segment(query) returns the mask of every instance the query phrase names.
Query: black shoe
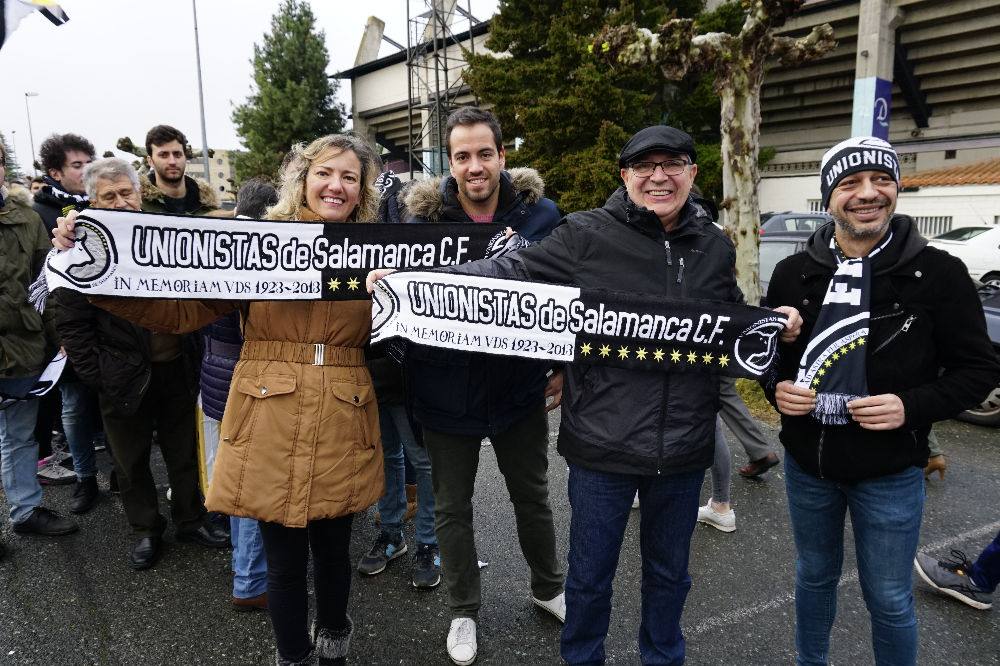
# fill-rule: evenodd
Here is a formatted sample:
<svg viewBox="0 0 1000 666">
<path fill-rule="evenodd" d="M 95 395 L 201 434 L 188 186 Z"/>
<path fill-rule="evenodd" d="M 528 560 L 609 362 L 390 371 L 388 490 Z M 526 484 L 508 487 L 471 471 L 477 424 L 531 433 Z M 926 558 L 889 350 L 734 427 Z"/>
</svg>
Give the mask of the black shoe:
<svg viewBox="0 0 1000 666">
<path fill-rule="evenodd" d="M 153 566 L 159 558 L 162 550 L 162 538 L 158 536 L 147 536 L 142 538 L 133 546 L 129 556 L 131 567 L 135 570 L 142 570 L 147 569 Z"/>
<path fill-rule="evenodd" d="M 412 585 L 419 589 L 431 589 L 437 586 L 441 580 L 441 573 L 439 547 L 435 544 L 418 544 L 413 563 L 412 576 Z"/>
<path fill-rule="evenodd" d="M 120 491 L 119 486 L 117 472 L 113 469 L 109 476 L 109 492 L 114 495 L 120 495 Z"/>
<path fill-rule="evenodd" d="M 1 539 L 0 541 L 0 560 L 1 560 L 5 557 L 6 553 L 6 547 L 3 541 Z"/>
<path fill-rule="evenodd" d="M 99 490 L 96 475 L 78 480 L 75 486 L 71 500 L 70 509 L 71 513 L 76 514 L 82 514 L 92 509 L 99 497 Z"/>
<path fill-rule="evenodd" d="M 196 528 L 179 531 L 176 534 L 178 541 L 191 542 L 207 547 L 216 548 L 226 548 L 231 547 L 230 537 L 221 530 L 204 522 Z"/>
<path fill-rule="evenodd" d="M 79 527 L 74 520 L 64 517 L 46 508 L 40 506 L 35 508 L 26 520 L 13 525 L 14 532 L 21 534 L 32 534 L 44 536 L 56 536 L 67 535 L 78 531 Z"/>
</svg>

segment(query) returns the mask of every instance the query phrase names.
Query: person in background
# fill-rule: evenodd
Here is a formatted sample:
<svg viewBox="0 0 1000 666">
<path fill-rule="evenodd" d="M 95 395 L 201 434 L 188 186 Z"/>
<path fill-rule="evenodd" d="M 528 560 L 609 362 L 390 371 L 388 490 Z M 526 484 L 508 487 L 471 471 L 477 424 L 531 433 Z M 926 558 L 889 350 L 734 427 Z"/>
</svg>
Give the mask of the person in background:
<svg viewBox="0 0 1000 666">
<path fill-rule="evenodd" d="M 374 576 L 385 570 L 389 563 L 407 552 L 402 526 L 408 512 L 408 497 L 409 487 L 406 483 L 406 462 L 410 462 L 415 477 L 417 494 L 417 510 L 415 514 L 415 531 L 417 551 L 412 563 L 411 584 L 418 589 L 432 589 L 441 582 L 441 568 L 438 541 L 435 532 L 435 503 L 430 461 L 427 450 L 417 439 L 415 427 L 411 422 L 405 399 L 403 370 L 393 357 L 386 356 L 368 359 L 378 402 L 385 470 L 386 490 L 378 504 L 380 529 L 372 547 L 359 562 L 358 569 L 363 575 Z M 384 186 L 379 208 L 379 223 L 401 223 L 401 214 L 397 197 L 401 189 L 399 178 L 383 175 L 380 179 Z"/>
<path fill-rule="evenodd" d="M 188 215 L 205 215 L 219 207 L 217 195 L 209 185 L 185 174 L 189 151 L 185 134 L 170 126 L 158 124 L 149 130 L 145 138 L 146 160 L 151 171 L 141 179 L 141 189 L 144 211 Z"/>
<path fill-rule="evenodd" d="M 952 558 L 948 560 L 937 560 L 929 555 L 918 552 L 914 561 L 915 570 L 925 582 L 938 592 L 980 610 L 987 610 L 991 608 L 993 594 L 1000 583 L 1000 532 L 991 543 L 980 553 L 975 562 L 970 562 L 965 553 L 959 550 L 951 550 Z"/>
<path fill-rule="evenodd" d="M 129 553 L 130 566 L 137 571 L 153 567 L 161 555 L 166 521 L 160 513 L 156 485 L 149 465 L 154 436 L 166 464 L 171 489 L 170 506 L 177 539 L 215 548 L 229 547 L 228 536 L 205 520 L 206 511 L 199 491 L 195 415 L 201 344 L 194 337 L 151 332 L 95 306 L 82 293 L 60 287 L 51 294 L 58 333 L 78 376 L 98 393 L 108 443 L 113 456 L 125 514 L 136 540 Z M 138 175 L 130 164 L 118 158 L 107 158 L 91 163 L 84 172 L 84 182 L 90 197 L 91 207 L 138 211 L 141 206 Z M 76 211 L 71 211 L 62 221 L 75 219 Z"/>
<path fill-rule="evenodd" d="M 0 256 L 5 257 L 0 263 L 0 328 L 3 332 L 3 342 L 0 346 L 0 380 L 36 377 L 52 358 L 56 345 L 49 337 L 41 315 L 28 300 L 28 288 L 40 271 L 49 248 L 48 234 L 39 216 L 30 206 L 26 196 L 12 196 L 5 185 L 6 154 L 0 143 Z M 38 445 L 33 435 L 37 419 L 39 401 L 35 399 L 16 402 L 0 411 L 0 477 L 15 533 L 48 536 L 66 535 L 79 530 L 76 522 L 41 506 L 43 494 L 37 476 Z"/>
<path fill-rule="evenodd" d="M 202 329 L 205 346 L 200 378 L 204 449 L 211 452 L 213 460 L 219 444 L 219 431 L 234 371 L 243 341 L 239 311 L 229 313 Z M 232 603 L 235 610 L 267 609 L 267 569 L 263 543 L 258 522 L 252 518 L 232 516 L 230 520 L 233 578 Z M 276 187 L 261 179 L 255 178 L 245 182 L 238 191 L 235 212 L 237 218 L 261 219 L 267 209 L 278 202 Z M 211 478 L 211 469 L 206 469 L 207 476 Z"/>
</svg>

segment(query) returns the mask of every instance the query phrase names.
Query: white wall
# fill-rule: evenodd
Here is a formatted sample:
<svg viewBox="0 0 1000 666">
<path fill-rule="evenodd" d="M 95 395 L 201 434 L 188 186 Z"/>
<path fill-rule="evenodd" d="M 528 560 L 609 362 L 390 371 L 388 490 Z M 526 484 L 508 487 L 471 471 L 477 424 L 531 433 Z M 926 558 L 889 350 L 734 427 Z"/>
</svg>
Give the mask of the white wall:
<svg viewBox="0 0 1000 666">
<path fill-rule="evenodd" d="M 817 200 L 821 198 L 820 189 L 820 179 L 818 174 L 805 176 L 793 176 L 774 178 L 761 178 L 758 192 L 761 212 L 781 212 L 785 211 L 800 212 L 806 212 L 810 211 L 809 200 L 813 199 Z"/>
<path fill-rule="evenodd" d="M 951 229 L 964 226 L 992 225 L 1000 215 L 1000 185 L 966 185 L 962 186 L 947 186 L 921 187 L 917 192 L 904 192 L 900 194 L 896 211 L 915 217 L 952 217 Z M 779 212 L 783 211 L 806 212 L 810 210 L 809 201 L 821 198 L 818 175 L 762 178 L 759 189 L 760 211 L 765 212 L 772 211 Z"/>
<path fill-rule="evenodd" d="M 931 216 L 952 216 L 952 228 L 967 226 L 992 225 L 1000 214 L 1000 185 L 965 185 L 961 186 L 950 186 L 922 187 L 916 192 L 901 192 L 896 211 L 916 217 Z"/>
</svg>

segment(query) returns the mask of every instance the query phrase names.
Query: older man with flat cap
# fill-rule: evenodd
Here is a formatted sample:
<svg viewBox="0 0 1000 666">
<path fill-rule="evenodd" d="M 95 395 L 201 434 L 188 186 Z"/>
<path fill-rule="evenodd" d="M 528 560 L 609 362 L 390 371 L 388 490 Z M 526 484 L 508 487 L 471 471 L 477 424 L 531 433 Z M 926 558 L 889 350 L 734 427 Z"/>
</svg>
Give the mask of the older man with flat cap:
<svg viewBox="0 0 1000 666">
<path fill-rule="evenodd" d="M 641 501 L 642 618 L 639 630 L 639 650 L 643 664 L 681 664 L 686 650 L 679 622 L 691 581 L 688 571 L 689 544 L 698 514 L 699 493 L 706 468 L 712 465 L 720 380 L 716 374 L 647 372 L 599 365 L 570 364 L 565 371 L 558 450 L 569 462 L 569 495 L 572 511 L 566 595 L 566 616 L 560 653 L 568 664 L 596 664 L 605 662 L 604 642 L 610 619 L 612 587 L 625 528 L 636 491 Z M 735 281 L 735 249 L 708 212 L 690 193 L 697 172 L 695 144 L 687 133 L 662 125 L 642 129 L 625 144 L 619 159 L 622 184 L 601 208 L 571 214 L 545 240 L 501 257 L 447 268 L 448 272 L 520 279 L 658 295 L 666 299 L 701 299 L 739 303 L 744 299 Z M 794 340 L 800 320 L 795 309 L 781 308 L 790 318 L 782 339 Z"/>
</svg>

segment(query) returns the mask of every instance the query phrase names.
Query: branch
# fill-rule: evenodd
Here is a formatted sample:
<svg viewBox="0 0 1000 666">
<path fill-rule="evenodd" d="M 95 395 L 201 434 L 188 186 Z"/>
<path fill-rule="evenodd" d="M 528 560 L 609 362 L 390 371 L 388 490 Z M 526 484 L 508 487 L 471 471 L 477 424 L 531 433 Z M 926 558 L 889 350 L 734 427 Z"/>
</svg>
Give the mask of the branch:
<svg viewBox="0 0 1000 666">
<path fill-rule="evenodd" d="M 689 71 L 709 69 L 714 62 L 730 44 L 732 36 L 725 33 L 710 33 L 694 36 L 693 20 L 689 19 L 671 19 L 662 26 L 656 34 L 645 28 L 639 28 L 632 24 L 604 29 L 590 46 L 589 50 L 610 63 L 628 66 L 640 66 L 650 64 L 657 66 L 668 80 L 682 79 Z"/>
<path fill-rule="evenodd" d="M 783 37 L 776 37 L 772 38 L 771 54 L 776 57 L 782 65 L 793 65 L 814 59 L 832 50 L 836 45 L 833 28 L 827 23 L 814 27 L 812 31 L 804 37 L 799 38 Z"/>
</svg>

